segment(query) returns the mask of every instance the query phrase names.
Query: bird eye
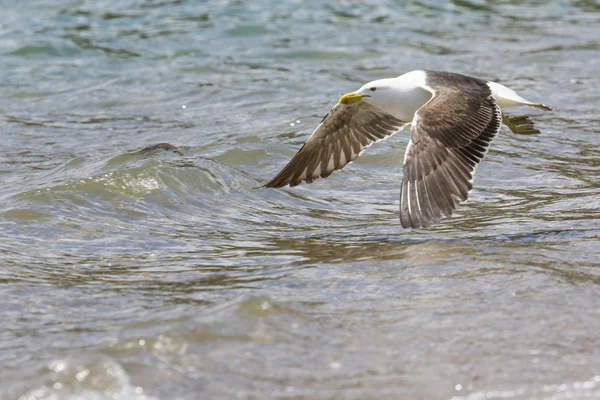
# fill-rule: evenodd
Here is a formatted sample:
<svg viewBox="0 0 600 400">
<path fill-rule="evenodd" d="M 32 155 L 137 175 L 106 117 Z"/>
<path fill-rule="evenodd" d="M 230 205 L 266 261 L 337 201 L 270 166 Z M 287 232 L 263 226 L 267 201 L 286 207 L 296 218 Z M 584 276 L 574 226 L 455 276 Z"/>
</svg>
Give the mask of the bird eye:
<svg viewBox="0 0 600 400">
<path fill-rule="evenodd" d="M 375 87 L 371 87 L 369 90 L 373 92 L 375 92 L 377 88 Z"/>
</svg>

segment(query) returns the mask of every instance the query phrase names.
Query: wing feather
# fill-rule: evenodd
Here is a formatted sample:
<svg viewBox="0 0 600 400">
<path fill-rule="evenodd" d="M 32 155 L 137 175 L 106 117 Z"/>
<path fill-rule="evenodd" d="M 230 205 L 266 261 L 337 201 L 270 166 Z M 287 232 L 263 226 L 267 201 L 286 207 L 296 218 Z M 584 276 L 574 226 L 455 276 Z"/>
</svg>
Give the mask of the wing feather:
<svg viewBox="0 0 600 400">
<path fill-rule="evenodd" d="M 426 227 L 438 222 L 444 216 L 450 216 L 459 204 L 468 198 L 477 165 L 483 158 L 491 142 L 499 130 L 501 123 L 501 113 L 485 81 L 454 74 L 429 73 L 427 82 L 434 94 L 430 101 L 420 108 L 416 113 L 411 126 L 411 138 L 405 154 L 403 182 L 400 199 L 400 219 L 403 227 Z"/>
<path fill-rule="evenodd" d="M 281 187 L 287 185 L 294 186 L 303 182 L 310 183 L 320 177 L 324 178 L 330 175 L 333 171 L 341 169 L 350 162 L 354 161 L 365 149 L 375 142 L 387 138 L 403 128 L 407 123 L 396 118 L 363 101 L 350 104 L 338 104 L 331 110 L 293 158 L 273 179 L 263 186 L 268 187 Z"/>
</svg>

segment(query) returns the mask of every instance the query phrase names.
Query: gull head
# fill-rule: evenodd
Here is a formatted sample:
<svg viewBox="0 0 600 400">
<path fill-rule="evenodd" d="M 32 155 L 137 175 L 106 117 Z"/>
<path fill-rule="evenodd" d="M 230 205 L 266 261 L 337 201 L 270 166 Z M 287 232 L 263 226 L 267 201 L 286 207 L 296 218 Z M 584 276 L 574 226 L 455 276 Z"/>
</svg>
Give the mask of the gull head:
<svg viewBox="0 0 600 400">
<path fill-rule="evenodd" d="M 342 104 L 351 104 L 356 102 L 362 100 L 378 105 L 388 102 L 393 88 L 393 79 L 382 79 L 380 80 L 373 81 L 364 85 L 357 91 L 346 94 L 340 98 L 339 103 Z"/>
<path fill-rule="evenodd" d="M 366 84 L 356 91 L 345 95 L 340 98 L 339 103 L 346 105 L 355 103 L 360 101 L 369 103 L 379 109 L 386 112 L 403 121 L 412 121 L 414 117 L 415 112 L 429 100 L 432 96 L 432 92 L 424 87 L 425 83 L 422 72 L 418 71 L 420 74 L 411 73 L 403 75 L 397 78 L 382 79 L 373 81 Z"/>
</svg>

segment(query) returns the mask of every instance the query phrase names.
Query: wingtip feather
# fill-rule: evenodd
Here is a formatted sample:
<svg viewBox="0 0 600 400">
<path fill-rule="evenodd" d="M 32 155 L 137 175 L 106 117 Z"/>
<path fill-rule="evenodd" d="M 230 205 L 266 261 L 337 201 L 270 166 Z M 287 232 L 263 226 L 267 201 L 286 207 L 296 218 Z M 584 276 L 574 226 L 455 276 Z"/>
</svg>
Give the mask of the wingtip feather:
<svg viewBox="0 0 600 400">
<path fill-rule="evenodd" d="M 536 104 L 530 105 L 533 107 L 540 110 L 548 112 L 552 112 L 553 110 L 553 108 L 544 104 L 538 103 L 540 104 Z"/>
</svg>

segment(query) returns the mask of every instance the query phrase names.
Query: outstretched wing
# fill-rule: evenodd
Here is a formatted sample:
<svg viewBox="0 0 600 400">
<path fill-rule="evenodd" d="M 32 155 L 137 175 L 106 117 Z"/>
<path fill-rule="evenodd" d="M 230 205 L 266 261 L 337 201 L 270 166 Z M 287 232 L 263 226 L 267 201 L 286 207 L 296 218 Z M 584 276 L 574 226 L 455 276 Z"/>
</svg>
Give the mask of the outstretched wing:
<svg viewBox="0 0 600 400">
<path fill-rule="evenodd" d="M 334 107 L 330 111 L 294 157 L 265 187 L 281 187 L 287 185 L 294 186 L 299 184 L 303 181 L 309 183 L 320 177 L 326 178 L 334 171 L 342 168 L 350 162 L 355 160 L 365 149 L 375 142 L 386 138 L 394 134 L 407 124 L 364 101 L 360 101 L 350 104 L 338 104 Z"/>
<path fill-rule="evenodd" d="M 411 125 L 411 137 L 405 154 L 400 205 L 400 215 L 402 227 L 426 227 L 438 222 L 444 216 L 450 216 L 455 208 L 468 197 L 477 165 L 483 158 L 492 140 L 501 127 L 501 113 L 485 81 L 454 74 L 439 76 L 431 74 L 427 83 L 435 93 L 430 101 L 420 108 L 416 113 Z"/>
</svg>

